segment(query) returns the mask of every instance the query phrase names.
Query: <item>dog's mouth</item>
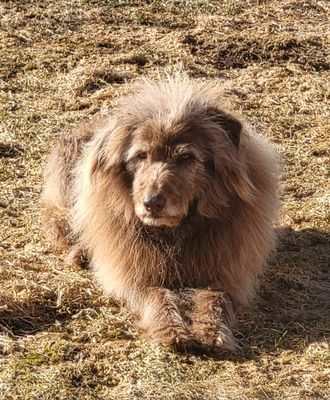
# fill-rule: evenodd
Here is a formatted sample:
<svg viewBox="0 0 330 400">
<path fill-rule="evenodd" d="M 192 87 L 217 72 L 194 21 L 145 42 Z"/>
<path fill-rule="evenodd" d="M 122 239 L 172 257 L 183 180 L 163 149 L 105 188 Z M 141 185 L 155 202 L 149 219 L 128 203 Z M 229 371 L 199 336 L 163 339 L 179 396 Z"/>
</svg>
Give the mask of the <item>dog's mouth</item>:
<svg viewBox="0 0 330 400">
<path fill-rule="evenodd" d="M 163 226 L 170 227 L 176 227 L 180 224 L 181 218 L 179 217 L 164 216 L 160 216 L 148 214 L 143 214 L 145 215 L 138 215 L 138 217 L 143 224 L 151 226 L 159 226 L 159 227 Z"/>
<path fill-rule="evenodd" d="M 163 227 L 168 227 L 173 228 L 178 226 L 181 222 L 185 215 L 184 210 L 177 206 L 172 205 L 168 205 L 164 209 L 159 211 L 155 210 L 148 210 L 141 204 L 135 205 L 135 214 L 143 224 L 148 226 Z"/>
</svg>

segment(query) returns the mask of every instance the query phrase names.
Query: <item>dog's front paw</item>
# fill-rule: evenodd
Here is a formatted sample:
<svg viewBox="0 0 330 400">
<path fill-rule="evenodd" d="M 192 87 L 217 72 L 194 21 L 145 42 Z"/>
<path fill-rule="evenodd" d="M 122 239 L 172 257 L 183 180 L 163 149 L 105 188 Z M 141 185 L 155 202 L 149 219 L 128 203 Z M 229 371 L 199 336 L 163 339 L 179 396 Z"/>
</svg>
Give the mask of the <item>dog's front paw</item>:
<svg viewBox="0 0 330 400">
<path fill-rule="evenodd" d="M 237 352 L 240 348 L 240 347 L 235 339 L 231 330 L 224 324 L 217 324 L 217 326 L 212 326 L 211 324 L 203 323 L 195 323 L 192 327 L 192 331 L 197 339 L 205 349 L 209 352 L 221 353 L 222 352 Z"/>
<path fill-rule="evenodd" d="M 234 352 L 240 349 L 236 341 L 230 328 L 235 322 L 235 317 L 232 304 L 226 293 L 217 290 L 195 289 L 193 293 L 194 304 L 189 315 L 191 323 L 189 327 L 190 332 L 194 335 L 198 342 L 202 344 L 208 352 L 214 352 L 218 353 L 225 352 Z"/>
</svg>

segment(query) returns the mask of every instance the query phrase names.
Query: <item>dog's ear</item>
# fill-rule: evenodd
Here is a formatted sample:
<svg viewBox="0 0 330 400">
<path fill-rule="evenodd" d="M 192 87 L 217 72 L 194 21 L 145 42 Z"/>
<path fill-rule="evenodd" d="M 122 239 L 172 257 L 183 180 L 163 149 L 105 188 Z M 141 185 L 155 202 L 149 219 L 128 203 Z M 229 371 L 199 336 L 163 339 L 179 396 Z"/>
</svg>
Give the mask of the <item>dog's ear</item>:
<svg viewBox="0 0 330 400">
<path fill-rule="evenodd" d="M 206 142 L 208 158 L 205 164 L 207 179 L 207 183 L 201 191 L 198 201 L 198 210 L 201 215 L 211 218 L 222 218 L 225 207 L 230 207 L 235 199 L 246 202 L 253 202 L 255 198 L 255 188 L 249 176 L 249 169 L 245 159 L 244 151 L 240 148 L 241 136 L 243 133 L 243 126 L 241 122 L 231 115 L 218 109 L 213 108 L 209 110 L 210 118 L 212 125 L 209 125 L 209 130 Z"/>
<path fill-rule="evenodd" d="M 237 149 L 239 148 L 241 134 L 243 126 L 241 122 L 236 118 L 232 115 L 218 108 L 214 107 L 209 107 L 206 113 L 208 118 L 222 128 L 222 129 Z"/>
<path fill-rule="evenodd" d="M 216 154 L 213 160 L 207 162 L 206 170 L 207 177 L 205 186 L 201 188 L 200 194 L 198 197 L 198 212 L 202 215 L 209 218 L 222 219 L 226 208 L 232 206 L 237 200 L 252 204 L 255 200 L 255 194 L 256 190 L 249 176 L 248 168 L 242 160 L 234 160 L 228 163 L 228 157 L 227 160 Z"/>
<path fill-rule="evenodd" d="M 89 144 L 85 147 L 86 155 L 84 166 L 85 172 L 84 176 L 88 179 L 88 183 L 92 183 L 94 176 L 99 172 L 108 172 L 113 171 L 118 173 L 125 168 L 125 151 L 128 147 L 130 135 L 130 129 L 119 121 L 112 121 L 107 125 L 101 127 Z"/>
</svg>

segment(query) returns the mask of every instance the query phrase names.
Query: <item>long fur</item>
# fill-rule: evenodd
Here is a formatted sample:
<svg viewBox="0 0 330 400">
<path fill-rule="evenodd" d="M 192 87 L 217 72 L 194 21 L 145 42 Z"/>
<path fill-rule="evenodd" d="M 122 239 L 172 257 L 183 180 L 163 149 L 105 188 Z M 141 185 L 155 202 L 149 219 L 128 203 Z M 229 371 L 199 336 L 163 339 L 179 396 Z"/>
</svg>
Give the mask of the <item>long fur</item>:
<svg viewBox="0 0 330 400">
<path fill-rule="evenodd" d="M 276 159 L 269 145 L 257 135 L 250 132 L 236 116 L 220 107 L 216 88 L 193 82 L 181 75 L 155 81 L 145 81 L 135 94 L 124 98 L 113 116 L 100 124 L 81 129 L 61 139 L 53 151 L 46 174 L 46 181 L 43 196 L 45 226 L 52 241 L 63 248 L 73 246 L 88 255 L 97 278 L 107 293 L 121 300 L 139 316 L 140 325 L 155 341 L 178 349 L 203 348 L 222 350 L 235 350 L 237 346 L 230 329 L 234 322 L 234 312 L 253 298 L 266 259 L 274 244 L 273 222 L 279 207 L 277 192 L 278 172 Z M 142 210 L 141 199 L 147 192 L 156 188 L 167 198 L 169 212 L 180 209 L 180 220 L 172 226 L 152 226 L 138 214 Z M 194 148 L 193 161 L 171 161 L 168 168 L 158 160 L 147 167 L 136 167 L 145 161 L 136 161 L 135 148 L 142 145 L 164 154 L 179 140 L 188 141 Z"/>
</svg>

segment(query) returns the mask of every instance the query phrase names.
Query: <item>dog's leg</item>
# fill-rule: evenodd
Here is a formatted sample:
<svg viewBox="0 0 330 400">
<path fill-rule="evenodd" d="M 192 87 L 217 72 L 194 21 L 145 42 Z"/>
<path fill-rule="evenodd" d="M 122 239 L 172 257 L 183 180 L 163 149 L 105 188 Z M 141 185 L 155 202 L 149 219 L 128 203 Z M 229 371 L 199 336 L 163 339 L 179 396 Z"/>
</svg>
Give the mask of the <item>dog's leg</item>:
<svg viewBox="0 0 330 400">
<path fill-rule="evenodd" d="M 66 250 L 71 247 L 70 233 L 70 229 L 68 219 L 69 210 L 66 208 L 59 208 L 52 205 L 46 204 L 42 210 L 43 228 L 48 239 L 54 249 L 61 250 Z"/>
<path fill-rule="evenodd" d="M 174 292 L 164 288 L 150 288 L 147 296 L 144 296 L 141 309 L 141 315 L 140 326 L 144 329 L 154 342 L 171 347 L 178 351 L 191 351 L 195 352 L 200 350 L 200 346 L 194 339 L 193 335 L 189 331 L 181 315 L 179 307 L 179 300 L 177 296 Z"/>
<path fill-rule="evenodd" d="M 75 243 L 72 237 L 68 216 L 70 211 L 66 208 L 60 208 L 53 206 L 45 205 L 42 211 L 43 223 L 44 229 L 50 243 L 55 250 L 64 251 L 68 252 L 65 262 L 84 269 L 88 267 L 88 258 L 85 252 L 79 244 Z"/>
<path fill-rule="evenodd" d="M 72 245 L 65 259 L 65 262 L 79 268 L 86 269 L 88 269 L 89 265 L 89 260 L 87 255 L 83 248 L 82 248 L 80 244 L 75 244 L 73 245 Z"/>
<path fill-rule="evenodd" d="M 219 352 L 224 351 L 237 351 L 239 347 L 234 338 L 230 327 L 235 323 L 235 317 L 232 304 L 224 292 L 204 289 L 192 289 L 193 299 L 193 307 L 190 314 L 191 322 L 190 330 L 200 342 L 204 345 L 207 350 Z"/>
</svg>

